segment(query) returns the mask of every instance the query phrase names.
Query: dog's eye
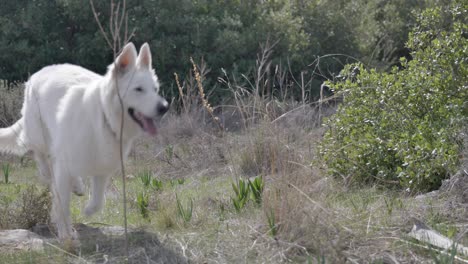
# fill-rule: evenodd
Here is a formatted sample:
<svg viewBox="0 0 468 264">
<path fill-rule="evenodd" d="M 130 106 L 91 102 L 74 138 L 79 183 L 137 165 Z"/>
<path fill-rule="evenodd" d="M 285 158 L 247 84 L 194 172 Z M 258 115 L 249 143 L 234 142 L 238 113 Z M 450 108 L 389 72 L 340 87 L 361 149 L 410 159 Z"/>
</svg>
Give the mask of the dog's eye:
<svg viewBox="0 0 468 264">
<path fill-rule="evenodd" d="M 143 88 L 139 87 L 137 87 L 136 86 L 135 91 L 139 92 L 143 92 Z"/>
</svg>

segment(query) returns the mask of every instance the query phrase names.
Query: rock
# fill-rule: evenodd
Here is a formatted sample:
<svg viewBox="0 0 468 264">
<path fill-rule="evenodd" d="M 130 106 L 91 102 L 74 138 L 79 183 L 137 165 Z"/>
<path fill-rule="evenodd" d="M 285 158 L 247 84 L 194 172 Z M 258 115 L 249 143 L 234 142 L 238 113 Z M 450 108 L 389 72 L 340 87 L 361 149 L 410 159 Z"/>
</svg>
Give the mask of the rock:
<svg viewBox="0 0 468 264">
<path fill-rule="evenodd" d="M 53 235 L 50 230 L 48 225 L 44 224 L 39 224 L 39 223 L 32 227 L 32 232 L 42 237 L 53 237 Z"/>
<path fill-rule="evenodd" d="M 428 193 L 417 195 L 415 198 L 415 200 L 424 200 L 432 198 L 437 198 L 439 194 L 439 190 L 434 190 L 436 191 L 432 191 Z"/>
<path fill-rule="evenodd" d="M 108 236 L 122 236 L 125 234 L 125 230 L 123 227 L 117 226 L 105 226 L 107 227 L 102 227 L 98 229 L 105 235 Z"/>
<path fill-rule="evenodd" d="M 31 251 L 29 250 L 38 251 L 42 251 L 44 248 L 44 242 L 42 238 L 36 234 L 30 231 L 22 229 L 17 229 L 15 230 L 4 230 L 0 231 L 0 252 L 5 252 L 5 251 L 9 252 L 19 250 L 24 250 Z"/>
<path fill-rule="evenodd" d="M 419 241 L 429 244 L 438 248 L 440 248 L 449 252 L 453 248 L 451 247 L 456 247 L 457 254 L 462 254 L 468 257 L 468 248 L 437 232 L 437 231 L 433 230 L 428 227 L 422 222 L 416 221 L 412 229 L 408 234 L 411 237 Z"/>
<path fill-rule="evenodd" d="M 465 169 L 461 169 L 449 179 L 443 181 L 442 185 L 439 190 L 440 192 L 451 196 L 457 198 L 458 202 L 464 204 L 468 204 L 468 171 Z"/>
<path fill-rule="evenodd" d="M 123 262 L 134 263 L 188 263 L 187 259 L 172 249 L 160 242 L 156 234 L 142 230 L 128 229 L 128 244 L 129 252 L 128 261 L 126 261 L 124 228 L 117 226 L 95 227 L 82 224 L 75 224 L 74 228 L 78 234 L 80 244 L 74 250 L 80 253 L 80 258 L 93 263 L 119 263 Z M 31 231 L 22 229 L 0 231 L 0 254 L 4 252 L 25 251 L 47 251 L 50 246 L 55 250 L 61 248 L 68 251 L 64 244 L 59 242 L 53 232 L 50 231 L 47 225 L 36 225 Z"/>
</svg>

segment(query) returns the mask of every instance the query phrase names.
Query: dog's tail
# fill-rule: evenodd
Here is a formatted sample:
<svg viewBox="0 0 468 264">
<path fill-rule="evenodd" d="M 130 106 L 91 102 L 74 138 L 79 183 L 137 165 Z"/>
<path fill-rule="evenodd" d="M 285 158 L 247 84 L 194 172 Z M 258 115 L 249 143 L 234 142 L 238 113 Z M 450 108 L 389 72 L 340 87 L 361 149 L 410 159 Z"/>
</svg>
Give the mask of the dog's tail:
<svg viewBox="0 0 468 264">
<path fill-rule="evenodd" d="M 22 139 L 23 137 L 23 117 L 16 122 L 16 123 L 9 127 L 5 128 L 0 128 L 0 152 L 7 153 L 12 153 L 18 155 L 22 155 L 26 153 L 27 149 Z"/>
</svg>

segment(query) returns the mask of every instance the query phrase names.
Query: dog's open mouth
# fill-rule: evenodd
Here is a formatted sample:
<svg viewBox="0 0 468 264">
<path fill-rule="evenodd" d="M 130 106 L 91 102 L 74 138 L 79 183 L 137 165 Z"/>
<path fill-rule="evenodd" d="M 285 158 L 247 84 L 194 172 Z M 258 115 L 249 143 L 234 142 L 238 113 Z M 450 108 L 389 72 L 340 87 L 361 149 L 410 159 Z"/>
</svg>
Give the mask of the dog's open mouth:
<svg viewBox="0 0 468 264">
<path fill-rule="evenodd" d="M 157 130 L 153 119 L 146 116 L 132 108 L 129 108 L 128 111 L 129 114 L 136 123 L 139 124 L 142 129 L 149 134 L 153 136 L 156 135 Z"/>
</svg>

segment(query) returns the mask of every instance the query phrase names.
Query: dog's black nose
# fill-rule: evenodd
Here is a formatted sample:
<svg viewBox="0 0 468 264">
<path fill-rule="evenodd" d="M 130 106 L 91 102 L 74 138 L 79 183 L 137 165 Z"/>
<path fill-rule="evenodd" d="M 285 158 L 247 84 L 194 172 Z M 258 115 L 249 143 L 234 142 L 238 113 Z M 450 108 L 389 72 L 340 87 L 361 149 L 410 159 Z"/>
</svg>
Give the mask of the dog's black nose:
<svg viewBox="0 0 468 264">
<path fill-rule="evenodd" d="M 158 115 L 162 116 L 163 115 L 169 110 L 169 104 L 166 102 L 162 102 L 164 103 L 158 103 L 157 107 L 157 111 Z"/>
</svg>

